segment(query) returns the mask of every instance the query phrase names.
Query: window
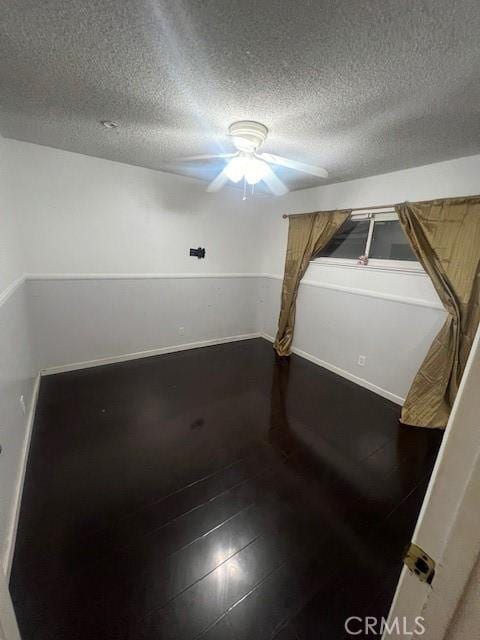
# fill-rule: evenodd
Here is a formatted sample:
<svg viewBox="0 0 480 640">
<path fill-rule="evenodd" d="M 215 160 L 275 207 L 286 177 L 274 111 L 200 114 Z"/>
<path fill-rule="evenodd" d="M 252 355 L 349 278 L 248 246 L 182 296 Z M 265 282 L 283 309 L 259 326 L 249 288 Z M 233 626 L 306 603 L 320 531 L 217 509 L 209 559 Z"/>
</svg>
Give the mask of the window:
<svg viewBox="0 0 480 640">
<path fill-rule="evenodd" d="M 383 220 L 373 217 L 373 233 L 369 253 L 369 257 L 373 259 L 384 259 L 397 260 L 416 261 L 417 259 L 411 248 L 398 219 L 389 219 Z"/>
<path fill-rule="evenodd" d="M 359 258 L 363 258 L 360 264 L 369 264 L 370 266 L 418 269 L 419 264 L 402 229 L 396 213 L 392 211 L 377 213 L 364 213 L 352 216 L 335 235 L 325 248 L 315 255 L 313 259 L 333 259 L 352 264 L 359 264 Z"/>
<path fill-rule="evenodd" d="M 358 259 L 359 256 L 364 255 L 369 232 L 370 220 L 366 219 L 359 220 L 349 219 L 344 224 L 327 245 L 316 257 L 324 257 L 354 259 Z"/>
</svg>

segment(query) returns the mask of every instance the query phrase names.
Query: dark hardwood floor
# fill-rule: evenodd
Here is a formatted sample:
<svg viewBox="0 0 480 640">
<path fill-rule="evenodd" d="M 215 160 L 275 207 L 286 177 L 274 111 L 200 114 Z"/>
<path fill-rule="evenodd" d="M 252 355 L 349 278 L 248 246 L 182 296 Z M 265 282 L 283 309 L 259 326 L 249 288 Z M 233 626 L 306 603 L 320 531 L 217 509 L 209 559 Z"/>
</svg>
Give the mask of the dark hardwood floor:
<svg viewBox="0 0 480 640">
<path fill-rule="evenodd" d="M 275 359 L 271 344 L 258 339 L 56 375 L 42 379 L 29 459 L 10 586 L 23 640 L 264 640 L 332 640 L 347 637 L 343 625 L 346 617 L 387 614 L 401 567 L 402 552 L 410 538 L 441 438 L 441 432 L 399 426 L 399 407 L 297 356 L 282 362 Z"/>
</svg>

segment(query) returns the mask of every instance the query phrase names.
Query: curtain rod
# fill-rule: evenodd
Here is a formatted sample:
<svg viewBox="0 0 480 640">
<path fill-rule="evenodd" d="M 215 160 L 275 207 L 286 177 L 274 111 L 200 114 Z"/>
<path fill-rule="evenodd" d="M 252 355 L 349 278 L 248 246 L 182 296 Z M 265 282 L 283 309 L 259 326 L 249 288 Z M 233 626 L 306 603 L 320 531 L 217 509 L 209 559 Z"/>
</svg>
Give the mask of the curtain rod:
<svg viewBox="0 0 480 640">
<path fill-rule="evenodd" d="M 344 208 L 351 211 L 366 211 L 380 209 L 394 209 L 398 205 L 403 203 L 394 203 L 392 204 L 388 204 L 363 207 L 356 207 L 352 208 L 346 207 Z M 452 200 L 473 199 L 480 198 L 480 195 L 473 195 L 471 196 L 462 196 L 450 198 L 440 198 L 432 200 L 417 201 L 416 204 L 420 204 L 437 200 Z M 281 218 L 286 219 L 291 216 L 304 215 L 306 214 L 283 214 Z"/>
<path fill-rule="evenodd" d="M 352 211 L 362 211 L 369 210 L 384 209 L 388 208 L 392 209 L 399 203 L 394 203 L 396 204 L 391 204 L 379 205 L 367 207 L 358 207 L 352 208 L 346 207 L 345 209 Z M 303 214 L 283 214 L 281 217 L 285 219 L 291 217 L 289 216 L 301 215 L 305 215 Z"/>
</svg>

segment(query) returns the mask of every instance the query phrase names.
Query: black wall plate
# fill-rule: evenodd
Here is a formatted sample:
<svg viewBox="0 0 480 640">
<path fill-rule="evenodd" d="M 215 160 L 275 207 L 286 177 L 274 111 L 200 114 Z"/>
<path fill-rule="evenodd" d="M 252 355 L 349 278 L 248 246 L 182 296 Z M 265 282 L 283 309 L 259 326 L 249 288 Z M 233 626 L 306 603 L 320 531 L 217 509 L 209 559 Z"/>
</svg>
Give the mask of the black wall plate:
<svg viewBox="0 0 480 640">
<path fill-rule="evenodd" d="M 199 259 L 205 258 L 205 252 L 206 254 L 205 248 L 198 247 L 197 249 L 191 248 L 190 249 L 190 256 L 193 256 L 198 258 Z"/>
</svg>

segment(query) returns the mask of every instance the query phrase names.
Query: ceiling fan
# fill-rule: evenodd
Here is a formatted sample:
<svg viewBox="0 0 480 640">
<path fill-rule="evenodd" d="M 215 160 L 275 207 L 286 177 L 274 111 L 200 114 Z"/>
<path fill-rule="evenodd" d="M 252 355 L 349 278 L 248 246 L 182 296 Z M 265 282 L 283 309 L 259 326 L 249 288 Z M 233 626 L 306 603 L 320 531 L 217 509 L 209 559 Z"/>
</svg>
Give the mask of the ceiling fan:
<svg viewBox="0 0 480 640">
<path fill-rule="evenodd" d="M 243 178 L 244 184 L 244 200 L 246 196 L 246 185 L 255 185 L 262 180 L 274 195 L 279 196 L 286 194 L 289 190 L 282 180 L 275 174 L 270 165 L 278 165 L 327 179 L 328 173 L 325 169 L 268 153 L 258 153 L 268 134 L 267 126 L 254 121 L 239 121 L 230 125 L 228 134 L 237 150 L 233 153 L 210 155 L 199 155 L 181 158 L 186 161 L 203 160 L 218 158 L 229 159 L 225 167 L 210 183 L 206 190 L 210 192 L 215 192 L 221 189 L 228 181 L 239 183 Z"/>
</svg>

